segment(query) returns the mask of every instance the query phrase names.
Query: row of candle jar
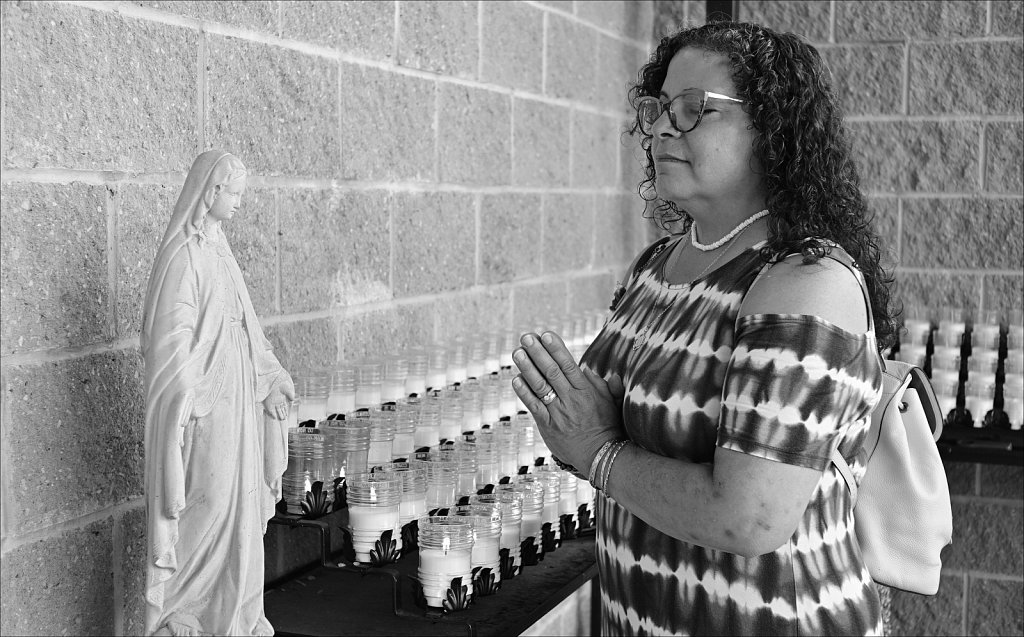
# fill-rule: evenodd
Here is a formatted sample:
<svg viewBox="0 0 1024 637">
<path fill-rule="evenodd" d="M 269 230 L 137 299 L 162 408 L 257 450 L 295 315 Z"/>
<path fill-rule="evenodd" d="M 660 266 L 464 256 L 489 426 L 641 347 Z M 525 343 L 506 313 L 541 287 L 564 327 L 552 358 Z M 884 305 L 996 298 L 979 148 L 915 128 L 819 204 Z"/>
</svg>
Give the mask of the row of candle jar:
<svg viewBox="0 0 1024 637">
<path fill-rule="evenodd" d="M 512 374 L 512 353 L 519 345 L 519 334 L 535 329 L 531 327 L 486 334 L 480 337 L 455 339 L 451 344 L 412 348 L 400 354 L 341 363 L 333 369 L 300 371 L 293 375 L 299 400 L 298 421 L 321 420 L 331 413 L 344 413 L 361 408 L 372 408 L 388 402 L 403 402 L 411 395 L 422 396 L 430 390 L 449 389 L 475 378 L 484 390 L 487 386 L 486 380 L 500 381 L 499 402 L 522 406 L 509 386 Z M 554 319 L 549 323 L 561 336 L 577 361 L 596 335 L 604 311 L 591 311 L 569 317 Z M 502 415 L 511 415 L 506 408 Z M 485 391 L 485 399 L 491 395 Z"/>
<path fill-rule="evenodd" d="M 906 312 L 903 331 L 900 336 L 900 349 L 910 348 L 954 348 L 969 347 L 971 351 L 975 349 L 1000 351 L 1005 340 L 1005 350 L 1024 351 L 1024 311 L 1019 309 L 1008 312 L 1006 322 L 1002 322 L 1001 313 L 995 310 L 977 311 L 970 321 L 969 313 L 961 308 L 947 307 L 931 312 L 910 307 Z M 937 327 L 933 327 L 929 314 L 938 315 Z"/>
</svg>

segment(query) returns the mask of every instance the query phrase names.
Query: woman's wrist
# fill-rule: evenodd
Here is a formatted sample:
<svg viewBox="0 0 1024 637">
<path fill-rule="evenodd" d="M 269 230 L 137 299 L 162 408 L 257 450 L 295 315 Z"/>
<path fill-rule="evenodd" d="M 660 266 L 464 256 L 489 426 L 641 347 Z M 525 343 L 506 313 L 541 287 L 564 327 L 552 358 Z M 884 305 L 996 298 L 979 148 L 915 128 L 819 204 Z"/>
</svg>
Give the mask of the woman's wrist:
<svg viewBox="0 0 1024 637">
<path fill-rule="evenodd" d="M 611 467 L 621 450 L 630 441 L 623 439 L 617 439 L 606 442 L 599 451 L 592 464 L 588 478 L 594 488 L 599 491 L 603 491 L 606 487 Z"/>
</svg>

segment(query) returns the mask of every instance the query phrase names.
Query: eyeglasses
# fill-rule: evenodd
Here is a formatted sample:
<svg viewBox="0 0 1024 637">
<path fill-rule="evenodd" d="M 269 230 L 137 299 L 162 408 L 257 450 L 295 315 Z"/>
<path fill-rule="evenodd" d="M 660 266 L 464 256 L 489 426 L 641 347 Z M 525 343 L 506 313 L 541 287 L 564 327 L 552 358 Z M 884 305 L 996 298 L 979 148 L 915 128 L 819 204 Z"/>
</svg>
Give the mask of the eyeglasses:
<svg viewBox="0 0 1024 637">
<path fill-rule="evenodd" d="M 744 104 L 744 100 L 708 91 L 691 90 L 686 91 L 666 102 L 659 98 L 651 96 L 641 98 L 637 105 L 638 122 L 642 133 L 646 135 L 653 135 L 653 127 L 663 112 L 667 112 L 672 126 L 681 133 L 687 133 L 695 129 L 700 123 L 707 108 L 708 100 L 712 99 L 729 101 Z"/>
</svg>

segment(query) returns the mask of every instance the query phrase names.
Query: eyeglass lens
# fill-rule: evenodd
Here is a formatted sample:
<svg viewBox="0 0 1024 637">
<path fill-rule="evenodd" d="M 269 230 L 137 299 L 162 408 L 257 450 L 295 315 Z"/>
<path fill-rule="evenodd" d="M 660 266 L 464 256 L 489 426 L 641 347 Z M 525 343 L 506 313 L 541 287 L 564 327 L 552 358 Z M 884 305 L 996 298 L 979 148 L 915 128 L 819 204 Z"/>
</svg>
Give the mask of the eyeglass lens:
<svg viewBox="0 0 1024 637">
<path fill-rule="evenodd" d="M 669 103 L 652 98 L 643 100 L 639 105 L 638 115 L 642 132 L 649 135 L 653 133 L 654 124 L 664 111 L 668 109 L 670 121 L 675 128 L 681 132 L 685 133 L 695 128 L 700 118 L 704 101 L 703 95 L 690 93 L 678 96 Z"/>
</svg>

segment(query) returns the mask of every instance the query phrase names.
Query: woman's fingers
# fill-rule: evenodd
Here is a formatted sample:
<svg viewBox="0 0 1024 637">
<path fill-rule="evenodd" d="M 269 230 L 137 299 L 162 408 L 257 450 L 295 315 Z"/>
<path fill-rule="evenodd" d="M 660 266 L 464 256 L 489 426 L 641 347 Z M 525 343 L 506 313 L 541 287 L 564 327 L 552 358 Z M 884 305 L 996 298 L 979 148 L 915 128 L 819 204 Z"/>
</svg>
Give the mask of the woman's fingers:
<svg viewBox="0 0 1024 637">
<path fill-rule="evenodd" d="M 513 378 L 512 384 L 513 388 L 517 395 L 534 417 L 538 424 L 547 425 L 545 406 L 523 378 L 522 373 Z"/>
<path fill-rule="evenodd" d="M 583 389 L 586 385 L 586 381 L 561 339 L 551 332 L 545 332 L 544 342 L 536 334 L 530 333 L 524 334 L 521 339 L 522 347 L 514 352 L 514 359 L 528 385 L 540 396 L 544 395 L 544 387 L 549 386 L 557 393 L 566 393 L 574 389 Z"/>
</svg>

